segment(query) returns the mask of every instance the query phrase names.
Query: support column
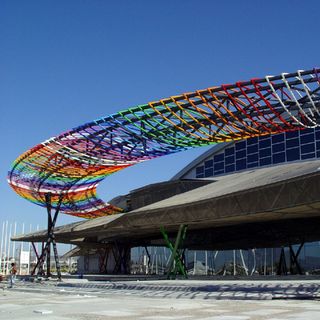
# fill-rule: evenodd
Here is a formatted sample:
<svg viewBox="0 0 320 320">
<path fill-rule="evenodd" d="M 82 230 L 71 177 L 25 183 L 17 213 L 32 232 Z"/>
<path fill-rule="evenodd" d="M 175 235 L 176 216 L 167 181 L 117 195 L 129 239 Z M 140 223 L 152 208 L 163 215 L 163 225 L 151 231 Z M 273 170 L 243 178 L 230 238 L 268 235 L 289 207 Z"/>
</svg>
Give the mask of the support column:
<svg viewBox="0 0 320 320">
<path fill-rule="evenodd" d="M 114 262 L 115 260 L 115 265 L 112 273 L 115 274 L 129 274 L 130 272 L 130 259 L 131 249 L 128 245 L 124 244 L 121 244 L 115 241 L 111 248 L 113 254 Z"/>
<path fill-rule="evenodd" d="M 62 193 L 59 197 L 59 200 L 55 212 L 54 216 L 52 219 L 51 211 L 52 207 L 51 200 L 51 193 L 47 193 L 45 196 L 46 201 L 46 205 L 48 216 L 48 222 L 47 239 L 46 243 L 44 247 L 42 247 L 42 251 L 40 256 L 37 255 L 38 260 L 36 265 L 32 271 L 30 275 L 34 275 L 37 268 L 38 268 L 38 274 L 43 274 L 43 264 L 46 258 L 47 265 L 46 270 L 46 275 L 48 278 L 51 274 L 50 263 L 50 254 L 51 245 L 52 243 L 53 249 L 58 279 L 61 279 L 61 273 L 59 259 L 58 255 L 56 242 L 55 240 L 54 229 L 60 209 L 63 197 Z M 35 248 L 33 244 L 34 250 Z"/>
<path fill-rule="evenodd" d="M 298 257 L 304 244 L 304 243 L 305 242 L 301 243 L 296 253 L 294 251 L 291 245 L 289 246 L 290 254 L 290 272 L 291 274 L 295 274 L 297 273 L 301 275 L 302 275 L 302 270 L 300 265 L 298 261 Z"/>
<path fill-rule="evenodd" d="M 51 193 L 47 193 L 45 196 L 46 202 L 46 207 L 48 216 L 47 233 L 47 239 L 50 239 L 50 231 L 52 227 L 51 208 Z M 51 255 L 51 250 L 50 245 L 47 246 L 46 261 L 46 273 L 47 277 L 50 277 L 51 275 L 50 263 L 51 263 L 50 257 Z"/>
<path fill-rule="evenodd" d="M 99 259 L 99 272 L 102 274 L 106 274 L 107 272 L 108 259 L 109 259 L 110 248 L 109 246 L 105 246 L 107 247 L 99 250 L 98 249 Z"/>
<path fill-rule="evenodd" d="M 147 246 L 144 247 L 148 258 L 147 266 L 146 270 L 149 271 L 145 273 L 147 274 L 150 272 L 151 258 L 150 254 L 147 248 Z"/>
<path fill-rule="evenodd" d="M 281 251 L 279 262 L 277 273 L 277 275 L 287 275 L 287 271 L 286 260 L 285 256 L 284 247 L 283 248 L 282 246 Z"/>
<path fill-rule="evenodd" d="M 183 243 L 186 237 L 187 225 L 181 224 L 179 228 L 174 246 L 168 236 L 163 226 L 159 228 L 162 234 L 167 247 L 170 249 L 171 253 L 167 268 L 167 279 L 175 279 L 178 273 L 182 274 L 187 279 L 187 275 L 186 268 L 184 262 L 184 254 Z"/>
<path fill-rule="evenodd" d="M 290 261 L 290 267 L 289 265 L 290 274 L 302 274 L 302 270 L 300 265 L 298 261 L 298 257 L 304 244 L 304 242 L 302 242 L 299 247 L 296 253 L 294 251 L 292 245 L 289 245 Z M 282 246 L 277 273 L 279 275 L 287 275 L 288 271 L 286 261 L 284 250 Z"/>
</svg>

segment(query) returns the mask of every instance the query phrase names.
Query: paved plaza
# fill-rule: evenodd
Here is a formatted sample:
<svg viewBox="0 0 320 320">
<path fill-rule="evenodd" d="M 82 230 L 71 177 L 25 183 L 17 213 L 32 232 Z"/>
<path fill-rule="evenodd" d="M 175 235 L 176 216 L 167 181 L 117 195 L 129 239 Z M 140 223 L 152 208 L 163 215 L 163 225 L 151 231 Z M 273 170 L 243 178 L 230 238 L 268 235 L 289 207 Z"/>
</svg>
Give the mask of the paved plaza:
<svg viewBox="0 0 320 320">
<path fill-rule="evenodd" d="M 91 320 L 114 319 L 140 319 L 144 320 L 159 319 L 201 319 L 224 320 L 259 320 L 265 319 L 272 320 L 289 319 L 293 320 L 302 319 L 318 320 L 320 316 L 319 290 L 320 280 L 288 281 L 197 281 L 193 280 L 189 281 L 131 281 L 109 282 L 91 282 L 76 280 L 64 280 L 64 282 L 46 281 L 35 283 L 19 281 L 13 289 L 9 289 L 4 282 L 0 284 L 0 319 L 46 319 L 50 320 L 85 319 Z"/>
</svg>

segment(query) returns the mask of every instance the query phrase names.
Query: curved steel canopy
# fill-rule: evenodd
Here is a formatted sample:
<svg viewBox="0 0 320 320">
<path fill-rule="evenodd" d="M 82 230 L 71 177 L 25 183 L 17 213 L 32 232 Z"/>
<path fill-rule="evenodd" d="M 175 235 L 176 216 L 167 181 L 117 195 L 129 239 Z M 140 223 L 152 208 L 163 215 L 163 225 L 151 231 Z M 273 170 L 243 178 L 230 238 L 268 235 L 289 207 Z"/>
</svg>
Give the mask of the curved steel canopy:
<svg viewBox="0 0 320 320">
<path fill-rule="evenodd" d="M 14 163 L 8 175 L 8 182 L 17 194 L 41 206 L 46 206 L 45 194 L 51 193 L 52 205 L 56 207 L 60 196 L 63 196 L 60 210 L 64 213 L 86 218 L 91 218 L 120 212 L 121 210 L 97 198 L 96 189 L 99 182 L 109 175 L 137 163 L 190 148 L 222 142 L 282 132 L 316 127 L 320 125 L 320 68 L 288 74 L 284 73 L 278 76 L 268 76 L 264 78 L 214 87 L 183 94 L 137 106 L 85 124 L 44 142 L 23 153 Z"/>
</svg>

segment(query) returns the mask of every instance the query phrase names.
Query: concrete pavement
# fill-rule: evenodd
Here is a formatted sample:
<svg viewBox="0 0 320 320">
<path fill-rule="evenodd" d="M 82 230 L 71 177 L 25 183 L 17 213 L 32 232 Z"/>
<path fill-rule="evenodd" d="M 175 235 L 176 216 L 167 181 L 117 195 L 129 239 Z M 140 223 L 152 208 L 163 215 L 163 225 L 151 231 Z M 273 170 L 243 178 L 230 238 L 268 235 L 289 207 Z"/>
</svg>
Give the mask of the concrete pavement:
<svg viewBox="0 0 320 320">
<path fill-rule="evenodd" d="M 11 289 L 5 288 L 5 283 L 1 283 L 0 300 L 0 319 L 45 319 L 56 320 L 85 319 L 92 320 L 115 319 L 139 319 L 146 320 L 157 319 L 161 320 L 172 319 L 253 320 L 278 320 L 282 319 L 295 320 L 315 320 L 320 318 L 319 288 L 319 281 L 252 281 L 248 280 L 244 281 L 198 281 L 194 280 L 154 281 L 89 282 L 84 280 L 64 280 L 64 282 L 46 281 L 40 283 L 18 282 L 15 288 Z"/>
</svg>

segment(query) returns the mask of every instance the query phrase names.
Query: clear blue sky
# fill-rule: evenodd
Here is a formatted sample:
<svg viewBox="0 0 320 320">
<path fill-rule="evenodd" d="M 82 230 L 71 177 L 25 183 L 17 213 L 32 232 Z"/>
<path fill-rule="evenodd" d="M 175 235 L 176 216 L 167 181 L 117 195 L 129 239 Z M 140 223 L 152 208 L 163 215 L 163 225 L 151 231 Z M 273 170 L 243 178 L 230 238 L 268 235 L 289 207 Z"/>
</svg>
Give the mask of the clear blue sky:
<svg viewBox="0 0 320 320">
<path fill-rule="evenodd" d="M 155 1 L 85 0 L 29 1 L 2 0 L 0 4 L 0 114 L 1 142 L 0 182 L 0 222 L 7 220 L 46 225 L 46 211 L 17 196 L 7 185 L 6 174 L 13 160 L 23 152 L 48 138 L 89 121 L 132 106 L 183 92 L 246 79 L 319 66 L 319 23 L 320 1 L 276 0 L 261 1 L 167 0 Z M 151 161 L 123 171 L 104 181 L 98 190 L 101 197 L 106 200 L 149 183 L 167 180 L 191 160 L 204 151 L 200 148 L 194 150 Z M 72 217 L 60 215 L 59 224 L 74 221 Z"/>
</svg>

